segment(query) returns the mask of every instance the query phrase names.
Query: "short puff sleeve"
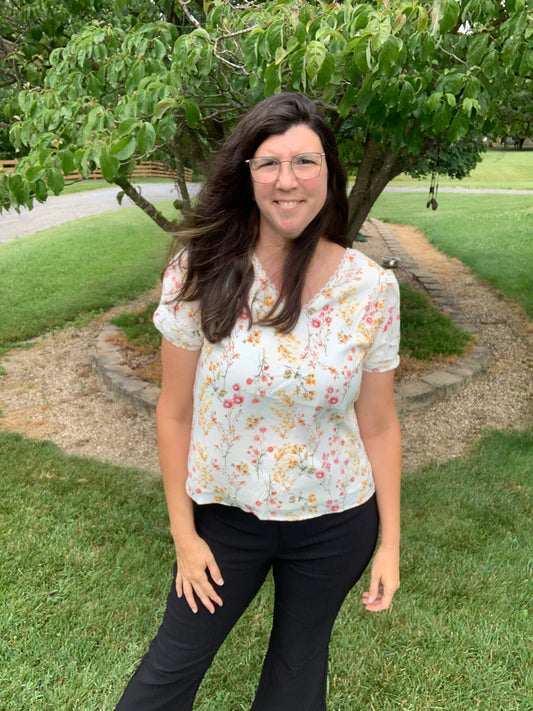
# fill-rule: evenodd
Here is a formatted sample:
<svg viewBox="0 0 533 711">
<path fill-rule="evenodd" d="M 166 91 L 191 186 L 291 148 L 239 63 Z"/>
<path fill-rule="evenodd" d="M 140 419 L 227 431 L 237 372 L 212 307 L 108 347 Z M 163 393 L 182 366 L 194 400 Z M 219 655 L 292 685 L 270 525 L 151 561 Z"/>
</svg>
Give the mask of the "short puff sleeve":
<svg viewBox="0 0 533 711">
<path fill-rule="evenodd" d="M 400 296 L 398 283 L 392 271 L 387 270 L 382 273 L 378 288 L 377 302 L 379 306 L 379 311 L 378 323 L 372 343 L 363 362 L 363 370 L 367 372 L 383 372 L 394 369 L 398 366 L 400 359 L 398 354 L 400 339 Z"/>
<path fill-rule="evenodd" d="M 184 255 L 182 251 L 174 259 L 167 268 L 163 276 L 161 301 L 153 316 L 154 325 L 169 342 L 180 348 L 188 350 L 200 350 L 204 342 L 198 302 L 176 301 L 176 296 L 182 285 L 184 278 Z"/>
</svg>

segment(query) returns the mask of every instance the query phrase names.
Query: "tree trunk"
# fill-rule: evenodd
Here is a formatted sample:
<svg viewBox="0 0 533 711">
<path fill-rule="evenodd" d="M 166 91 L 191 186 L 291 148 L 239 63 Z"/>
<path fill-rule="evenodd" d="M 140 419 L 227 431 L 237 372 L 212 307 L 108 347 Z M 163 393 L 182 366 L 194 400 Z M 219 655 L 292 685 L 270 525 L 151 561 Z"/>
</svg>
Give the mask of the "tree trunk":
<svg viewBox="0 0 533 711">
<path fill-rule="evenodd" d="M 171 221 L 164 217 L 164 215 L 156 209 L 154 205 L 144 198 L 138 190 L 127 180 L 125 179 L 116 182 L 119 186 L 130 199 L 139 207 L 162 229 L 168 233 L 173 233 L 178 229 L 179 223 L 175 221 Z"/>
<path fill-rule="evenodd" d="M 348 239 L 350 243 L 356 239 L 373 205 L 390 180 L 411 167 L 429 148 L 432 142 L 428 140 L 424 145 L 422 151 L 416 155 L 404 152 L 399 153 L 395 152 L 389 147 L 384 147 L 368 137 L 366 141 L 363 156 L 357 172 L 355 183 L 349 195 Z"/>
</svg>

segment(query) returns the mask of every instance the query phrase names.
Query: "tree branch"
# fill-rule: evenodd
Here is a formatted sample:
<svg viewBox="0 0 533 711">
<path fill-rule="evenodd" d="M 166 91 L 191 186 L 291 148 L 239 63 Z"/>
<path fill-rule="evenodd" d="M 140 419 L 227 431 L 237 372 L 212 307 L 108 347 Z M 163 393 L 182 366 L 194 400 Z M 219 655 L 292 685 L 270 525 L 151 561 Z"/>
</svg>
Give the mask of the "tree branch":
<svg viewBox="0 0 533 711">
<path fill-rule="evenodd" d="M 178 222 L 169 220 L 153 206 L 154 205 L 144 198 L 138 190 L 129 182 L 127 178 L 120 178 L 115 182 L 133 202 L 139 207 L 162 229 L 168 233 L 172 233 L 176 231 L 179 226 Z"/>
<path fill-rule="evenodd" d="M 197 28 L 201 28 L 202 26 L 200 22 L 194 16 L 190 11 L 188 7 L 190 0 L 176 0 L 182 9 L 184 13 L 190 22 Z"/>
</svg>

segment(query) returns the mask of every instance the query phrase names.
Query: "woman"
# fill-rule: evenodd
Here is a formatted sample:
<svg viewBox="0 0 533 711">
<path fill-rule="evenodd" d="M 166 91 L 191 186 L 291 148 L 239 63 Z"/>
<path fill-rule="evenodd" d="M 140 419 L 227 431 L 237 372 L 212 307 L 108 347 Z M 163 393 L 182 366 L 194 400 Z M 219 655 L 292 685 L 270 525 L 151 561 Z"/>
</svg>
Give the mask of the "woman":
<svg viewBox="0 0 533 711">
<path fill-rule="evenodd" d="M 192 224 L 178 236 L 186 246 L 172 261 L 164 276 L 162 301 L 153 319 L 163 335 L 162 351 L 163 379 L 157 414 L 159 456 L 178 563 L 162 626 L 117 707 L 117 711 L 190 711 L 200 682 L 220 645 L 273 569 L 275 600 L 271 637 L 252 711 L 325 710 L 328 646 L 332 627 L 345 596 L 364 571 L 374 551 L 380 522 L 381 540 L 372 565 L 370 587 L 362 602 L 370 611 L 386 610 L 399 584 L 400 431 L 392 392 L 399 337 L 398 290 L 394 277 L 355 250 L 347 249 L 346 181 L 332 133 L 312 101 L 299 94 L 283 94 L 266 99 L 249 111 L 219 152 L 200 195 Z"/>
</svg>

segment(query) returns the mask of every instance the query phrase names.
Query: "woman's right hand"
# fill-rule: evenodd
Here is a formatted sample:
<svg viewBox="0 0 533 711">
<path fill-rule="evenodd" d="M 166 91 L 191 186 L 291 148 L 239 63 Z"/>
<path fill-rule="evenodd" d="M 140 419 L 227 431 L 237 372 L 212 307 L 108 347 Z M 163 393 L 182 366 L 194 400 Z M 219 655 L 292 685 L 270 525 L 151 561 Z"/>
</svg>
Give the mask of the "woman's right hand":
<svg viewBox="0 0 533 711">
<path fill-rule="evenodd" d="M 213 586 L 211 581 L 220 586 L 224 583 L 220 570 L 210 549 L 204 539 L 194 533 L 176 543 L 177 568 L 176 587 L 178 597 L 185 596 L 190 608 L 194 613 L 198 613 L 197 597 L 212 615 L 215 611 L 215 605 L 222 606 L 223 602 Z"/>
</svg>

